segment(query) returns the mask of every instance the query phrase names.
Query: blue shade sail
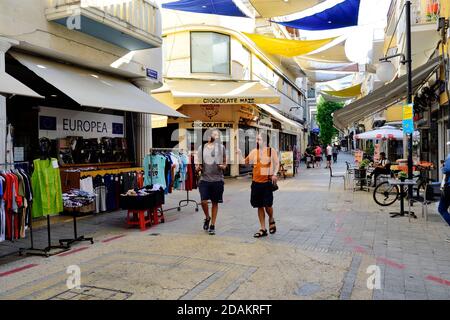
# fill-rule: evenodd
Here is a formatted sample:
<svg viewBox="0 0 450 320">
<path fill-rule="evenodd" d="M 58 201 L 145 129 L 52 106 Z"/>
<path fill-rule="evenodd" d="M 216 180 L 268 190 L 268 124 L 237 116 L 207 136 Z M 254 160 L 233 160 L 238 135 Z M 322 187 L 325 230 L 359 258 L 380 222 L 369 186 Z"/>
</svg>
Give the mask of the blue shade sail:
<svg viewBox="0 0 450 320">
<path fill-rule="evenodd" d="M 349 27 L 358 25 L 358 21 L 360 5 L 360 0 L 346 0 L 334 6 L 319 13 L 299 19 L 284 22 L 272 21 L 287 27 L 298 29 L 313 31 L 319 31 Z"/>
<path fill-rule="evenodd" d="M 179 0 L 179 1 L 162 4 L 162 8 L 168 9 L 191 12 L 195 13 L 212 14 L 228 16 L 247 17 L 240 9 L 232 0 Z"/>
</svg>

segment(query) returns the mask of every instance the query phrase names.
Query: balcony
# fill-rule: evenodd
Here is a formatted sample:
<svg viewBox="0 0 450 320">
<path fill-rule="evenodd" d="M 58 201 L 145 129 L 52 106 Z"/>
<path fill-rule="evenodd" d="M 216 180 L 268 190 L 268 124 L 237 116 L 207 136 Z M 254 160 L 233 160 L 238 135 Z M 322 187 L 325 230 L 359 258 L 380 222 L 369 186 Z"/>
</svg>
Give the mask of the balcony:
<svg viewBox="0 0 450 320">
<path fill-rule="evenodd" d="M 413 0 L 412 3 L 412 23 L 417 25 L 424 24 L 435 24 L 439 18 L 441 6 L 439 0 Z"/>
<path fill-rule="evenodd" d="M 78 31 L 100 39 L 131 51 L 151 48 L 160 47 L 162 43 L 161 32 L 161 20 L 159 8 L 149 0 L 47 0 L 48 5 L 45 12 L 47 20 L 64 26 L 69 29 Z"/>
</svg>

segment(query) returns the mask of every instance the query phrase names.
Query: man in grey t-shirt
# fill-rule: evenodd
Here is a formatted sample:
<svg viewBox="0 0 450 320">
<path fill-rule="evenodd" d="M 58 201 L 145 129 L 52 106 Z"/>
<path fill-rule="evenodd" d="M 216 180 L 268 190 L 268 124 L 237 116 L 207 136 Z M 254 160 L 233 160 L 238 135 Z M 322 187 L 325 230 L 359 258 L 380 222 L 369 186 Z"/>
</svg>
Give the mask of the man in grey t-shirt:
<svg viewBox="0 0 450 320">
<path fill-rule="evenodd" d="M 198 186 L 201 197 L 201 203 L 205 216 L 204 224 L 203 227 L 206 232 L 209 228 L 209 234 L 214 235 L 215 233 L 215 226 L 218 210 L 218 204 L 223 202 L 224 182 L 224 176 L 223 172 L 226 168 L 227 164 L 225 147 L 219 142 L 220 133 L 217 129 L 207 130 L 208 142 L 203 146 L 199 147 L 197 154 L 196 165 L 197 170 L 201 172 L 201 178 Z M 209 212 L 208 200 L 212 201 L 211 218 Z"/>
</svg>

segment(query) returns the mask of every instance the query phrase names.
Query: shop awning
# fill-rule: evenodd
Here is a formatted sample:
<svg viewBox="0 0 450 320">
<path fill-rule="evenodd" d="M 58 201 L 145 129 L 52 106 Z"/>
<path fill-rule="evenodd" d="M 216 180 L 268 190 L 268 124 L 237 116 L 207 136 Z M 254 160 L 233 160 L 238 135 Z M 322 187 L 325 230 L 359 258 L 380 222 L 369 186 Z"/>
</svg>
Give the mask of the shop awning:
<svg viewBox="0 0 450 320">
<path fill-rule="evenodd" d="M 404 75 L 399 78 L 384 86 L 374 91 L 368 95 L 350 104 L 334 113 L 334 124 L 336 128 L 343 130 L 355 122 L 386 109 L 393 104 L 405 98 L 407 87 L 407 76 Z M 440 65 L 440 58 L 438 57 L 430 61 L 424 65 L 414 70 L 413 71 L 413 86 L 416 91 Z"/>
<path fill-rule="evenodd" d="M 110 76 L 97 73 L 93 71 L 72 66 L 20 53 L 15 52 L 10 54 L 27 68 L 82 106 L 108 109 L 132 112 L 144 113 L 176 117 L 185 117 L 185 116 L 153 98 L 129 82 L 121 79 Z"/>
<path fill-rule="evenodd" d="M 290 127 L 289 129 L 296 131 L 303 129 L 303 126 L 299 123 L 286 117 L 274 108 L 266 104 L 258 104 L 259 109 L 260 108 L 269 114 L 274 118 L 282 123 L 282 125 L 287 125 Z"/>
<path fill-rule="evenodd" d="M 152 96 L 157 99 L 172 100 L 169 105 L 175 108 L 185 104 L 258 104 L 262 103 L 267 104 L 280 104 L 280 95 L 272 88 L 263 86 L 259 81 L 240 81 L 218 80 L 177 79 L 167 79 L 165 84 L 162 88 L 152 91 Z"/>
<path fill-rule="evenodd" d="M 4 94 L 13 95 L 27 96 L 31 97 L 44 98 L 11 76 L 5 72 L 0 72 L 0 93 Z"/>
</svg>

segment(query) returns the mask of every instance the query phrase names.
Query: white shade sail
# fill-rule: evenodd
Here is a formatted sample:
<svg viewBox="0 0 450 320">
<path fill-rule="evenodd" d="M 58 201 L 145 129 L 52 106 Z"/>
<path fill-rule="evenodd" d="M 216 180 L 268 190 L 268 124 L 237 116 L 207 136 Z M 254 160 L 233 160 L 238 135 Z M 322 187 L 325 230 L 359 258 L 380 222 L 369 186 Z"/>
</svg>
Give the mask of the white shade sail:
<svg viewBox="0 0 450 320">
<path fill-rule="evenodd" d="M 82 106 L 93 107 L 124 111 L 161 115 L 175 117 L 185 117 L 185 116 L 153 98 L 129 82 L 124 80 L 107 75 L 100 74 L 93 71 L 55 62 L 41 58 L 20 53 L 11 53 L 12 56 L 29 69 Z"/>
</svg>

